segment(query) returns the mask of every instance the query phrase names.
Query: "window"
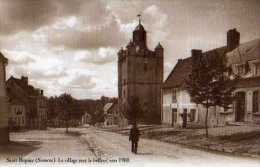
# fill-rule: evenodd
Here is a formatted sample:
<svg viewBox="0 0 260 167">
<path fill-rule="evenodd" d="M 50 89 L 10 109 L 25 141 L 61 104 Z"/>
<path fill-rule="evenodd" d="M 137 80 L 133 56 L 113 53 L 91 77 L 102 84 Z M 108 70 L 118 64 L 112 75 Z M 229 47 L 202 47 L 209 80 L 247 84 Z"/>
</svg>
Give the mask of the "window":
<svg viewBox="0 0 260 167">
<path fill-rule="evenodd" d="M 259 106 L 259 91 L 254 91 L 253 94 L 253 113 L 254 113 L 258 112 Z"/>
<path fill-rule="evenodd" d="M 177 98 L 176 93 L 177 92 L 176 88 L 173 88 L 172 91 L 172 103 L 176 103 L 177 102 Z"/>
<path fill-rule="evenodd" d="M 190 119 L 191 122 L 195 121 L 195 119 L 196 109 L 190 109 L 190 115 L 189 113 Z"/>
<path fill-rule="evenodd" d="M 260 76 L 260 63 L 256 63 L 255 66 L 255 76 Z"/>
<path fill-rule="evenodd" d="M 238 75 L 240 75 L 244 74 L 244 65 L 242 64 L 240 65 L 238 65 L 237 68 Z"/>
</svg>

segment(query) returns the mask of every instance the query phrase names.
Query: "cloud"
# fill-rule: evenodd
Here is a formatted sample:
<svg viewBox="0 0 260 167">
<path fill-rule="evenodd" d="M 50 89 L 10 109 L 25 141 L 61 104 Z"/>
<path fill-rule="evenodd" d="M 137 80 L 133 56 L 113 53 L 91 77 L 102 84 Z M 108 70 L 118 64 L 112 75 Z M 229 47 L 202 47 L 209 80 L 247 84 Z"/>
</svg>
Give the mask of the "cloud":
<svg viewBox="0 0 260 167">
<path fill-rule="evenodd" d="M 82 75 L 78 75 L 69 82 L 68 87 L 72 88 L 73 89 L 93 89 L 96 85 L 96 84 L 93 77 L 91 76 Z"/>
<path fill-rule="evenodd" d="M 104 22 L 106 17 L 109 13 L 104 3 L 100 0 L 87 0 L 89 1 L 81 0 L 27 0 L 0 0 L 0 35 L 6 35 L 19 32 L 20 31 L 27 31 L 31 32 L 43 26 L 49 25 L 61 18 L 69 16 L 76 16 L 80 17 L 85 24 L 95 25 L 99 25 Z"/>
<path fill-rule="evenodd" d="M 107 48 L 103 48 L 104 47 L 94 50 L 82 52 L 78 52 L 78 54 L 74 57 L 76 57 L 76 61 L 80 63 L 89 64 L 98 65 L 102 65 L 113 62 L 117 59 L 117 49 L 109 47 Z"/>
<path fill-rule="evenodd" d="M 54 20 L 55 19 L 56 11 L 56 7 L 52 4 L 51 0 L 36 0 L 38 1 L 30 0 L 23 1 L 19 0 L 1 0 L 0 3 L 0 29 L 1 29 L 0 33 L 3 34 L 7 34 L 17 32 L 23 30 L 34 30 L 43 25 L 48 24 Z"/>
<path fill-rule="evenodd" d="M 124 33 L 120 31 L 120 26 L 114 18 L 113 16 L 109 16 L 107 17 L 106 18 L 106 22 L 101 25 L 97 26 L 89 26 L 87 29 L 83 30 L 72 29 L 68 29 L 61 31 L 54 31 L 53 34 L 49 40 L 50 44 L 56 46 L 63 46 L 70 49 L 96 49 L 100 47 L 117 47 L 119 46 L 126 41 L 126 39 Z"/>
</svg>

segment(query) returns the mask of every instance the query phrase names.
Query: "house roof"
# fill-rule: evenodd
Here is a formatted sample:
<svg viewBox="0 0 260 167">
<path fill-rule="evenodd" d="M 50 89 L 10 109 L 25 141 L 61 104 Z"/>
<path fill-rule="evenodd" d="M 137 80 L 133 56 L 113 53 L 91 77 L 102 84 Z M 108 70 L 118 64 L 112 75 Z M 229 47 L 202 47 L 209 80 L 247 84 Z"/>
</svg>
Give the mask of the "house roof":
<svg viewBox="0 0 260 167">
<path fill-rule="evenodd" d="M 247 61 L 258 59 L 260 58 L 260 39 L 256 39 L 254 40 L 240 44 L 237 48 L 229 52 L 227 52 L 227 48 L 225 46 L 223 47 L 218 48 L 203 52 L 203 55 L 212 56 L 216 56 L 225 54 L 227 55 L 227 59 L 228 65 L 245 63 Z M 192 64 L 192 59 L 193 58 L 189 57 L 188 58 L 181 60 L 179 60 L 165 81 L 163 85 L 163 88 L 171 88 L 184 86 L 186 80 L 191 72 Z M 247 84 L 243 82 L 249 82 L 253 85 L 257 84 L 257 79 L 248 79 L 244 80 L 240 80 L 237 84 L 241 86 Z"/>
<path fill-rule="evenodd" d="M 14 104 L 26 104 L 28 99 L 28 95 L 26 91 L 24 90 L 26 89 L 20 88 L 20 89 L 16 87 L 21 87 L 13 81 L 15 81 L 14 79 L 10 80 L 10 77 L 9 80 L 7 82 L 7 94 L 9 98 L 11 103 Z"/>
<path fill-rule="evenodd" d="M 8 62 L 8 60 L 0 51 L 0 61 L 4 61 L 2 62 L 6 63 Z"/>
<path fill-rule="evenodd" d="M 104 105 L 103 109 L 105 113 L 113 106 L 113 103 L 108 103 Z"/>
<path fill-rule="evenodd" d="M 228 53 L 227 54 L 228 64 L 239 64 L 244 63 L 251 60 L 259 59 L 260 57 L 260 39 L 256 39 L 239 45 L 239 47 L 238 47 L 232 51 Z"/>
<path fill-rule="evenodd" d="M 39 91 L 36 89 L 31 85 L 27 84 L 22 81 L 22 79 L 20 79 L 16 78 L 12 76 L 8 79 L 7 83 L 11 82 L 10 81 L 14 82 L 26 92 L 26 94 L 27 94 L 31 96 L 35 96 L 39 95 Z"/>
<path fill-rule="evenodd" d="M 185 81 L 189 75 L 191 71 L 192 60 L 191 57 L 181 60 L 179 60 L 169 75 L 165 81 L 163 85 L 163 88 L 165 88 L 180 87 L 183 83 L 184 85 Z"/>
<path fill-rule="evenodd" d="M 163 85 L 163 88 L 175 88 L 185 86 L 185 80 L 187 80 L 190 73 L 191 73 L 192 67 L 192 57 L 189 57 L 185 59 L 180 59 L 175 66 L 171 72 L 168 76 Z M 202 53 L 203 56 L 216 56 L 223 55 L 226 51 L 226 46 L 210 50 Z"/>
</svg>

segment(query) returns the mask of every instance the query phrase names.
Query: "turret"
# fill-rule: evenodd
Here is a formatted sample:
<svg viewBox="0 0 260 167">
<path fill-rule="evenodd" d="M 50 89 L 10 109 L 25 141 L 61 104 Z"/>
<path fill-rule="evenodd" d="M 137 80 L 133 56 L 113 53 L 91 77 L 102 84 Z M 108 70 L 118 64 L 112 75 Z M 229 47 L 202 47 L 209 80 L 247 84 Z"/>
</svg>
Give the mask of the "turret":
<svg viewBox="0 0 260 167">
<path fill-rule="evenodd" d="M 138 15 L 139 17 L 139 23 L 135 29 L 133 33 L 133 42 L 135 46 L 139 46 L 141 48 L 146 48 L 146 32 L 142 24 L 141 23 L 140 15 Z"/>
<path fill-rule="evenodd" d="M 160 41 L 157 46 L 155 48 L 155 52 L 156 56 L 163 56 L 164 49 L 163 48 L 161 44 L 160 45 Z"/>
</svg>

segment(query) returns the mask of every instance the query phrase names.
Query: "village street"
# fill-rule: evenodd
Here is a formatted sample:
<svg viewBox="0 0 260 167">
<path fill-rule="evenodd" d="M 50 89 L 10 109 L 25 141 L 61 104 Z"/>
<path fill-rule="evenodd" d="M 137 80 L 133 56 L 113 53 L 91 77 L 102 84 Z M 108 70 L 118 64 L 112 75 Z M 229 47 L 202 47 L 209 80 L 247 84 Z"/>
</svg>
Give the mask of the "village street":
<svg viewBox="0 0 260 167">
<path fill-rule="evenodd" d="M 184 164 L 198 166 L 196 165 L 208 166 L 209 162 L 213 166 L 220 166 L 224 164 L 227 166 L 235 166 L 238 164 L 241 166 L 259 166 L 260 162 L 254 159 L 250 159 L 212 153 L 200 150 L 195 150 L 178 145 L 165 143 L 153 140 L 145 139 L 140 139 L 138 154 L 136 155 L 131 153 L 130 148 L 130 144 L 128 140 L 128 137 L 110 132 L 105 132 L 92 127 L 90 128 L 70 128 L 70 134 L 64 134 L 64 129 L 50 129 L 46 131 L 31 131 L 15 133 L 11 133 L 11 140 L 17 143 L 22 143 L 27 146 L 25 147 L 18 146 L 19 152 L 14 146 L 10 148 L 9 152 L 13 150 L 18 154 L 23 155 L 23 159 L 36 159 L 34 158 L 51 159 L 55 158 L 57 163 L 58 158 L 68 162 L 70 164 L 77 164 L 73 160 L 78 161 L 81 159 L 100 159 L 99 163 L 107 163 L 111 164 L 110 160 L 116 160 L 118 165 L 134 166 L 137 164 L 145 167 L 148 164 L 153 164 L 164 163 L 164 165 L 171 164 Z M 66 159 L 71 158 L 71 161 Z M 28 149 L 29 145 L 31 149 Z"/>
</svg>

